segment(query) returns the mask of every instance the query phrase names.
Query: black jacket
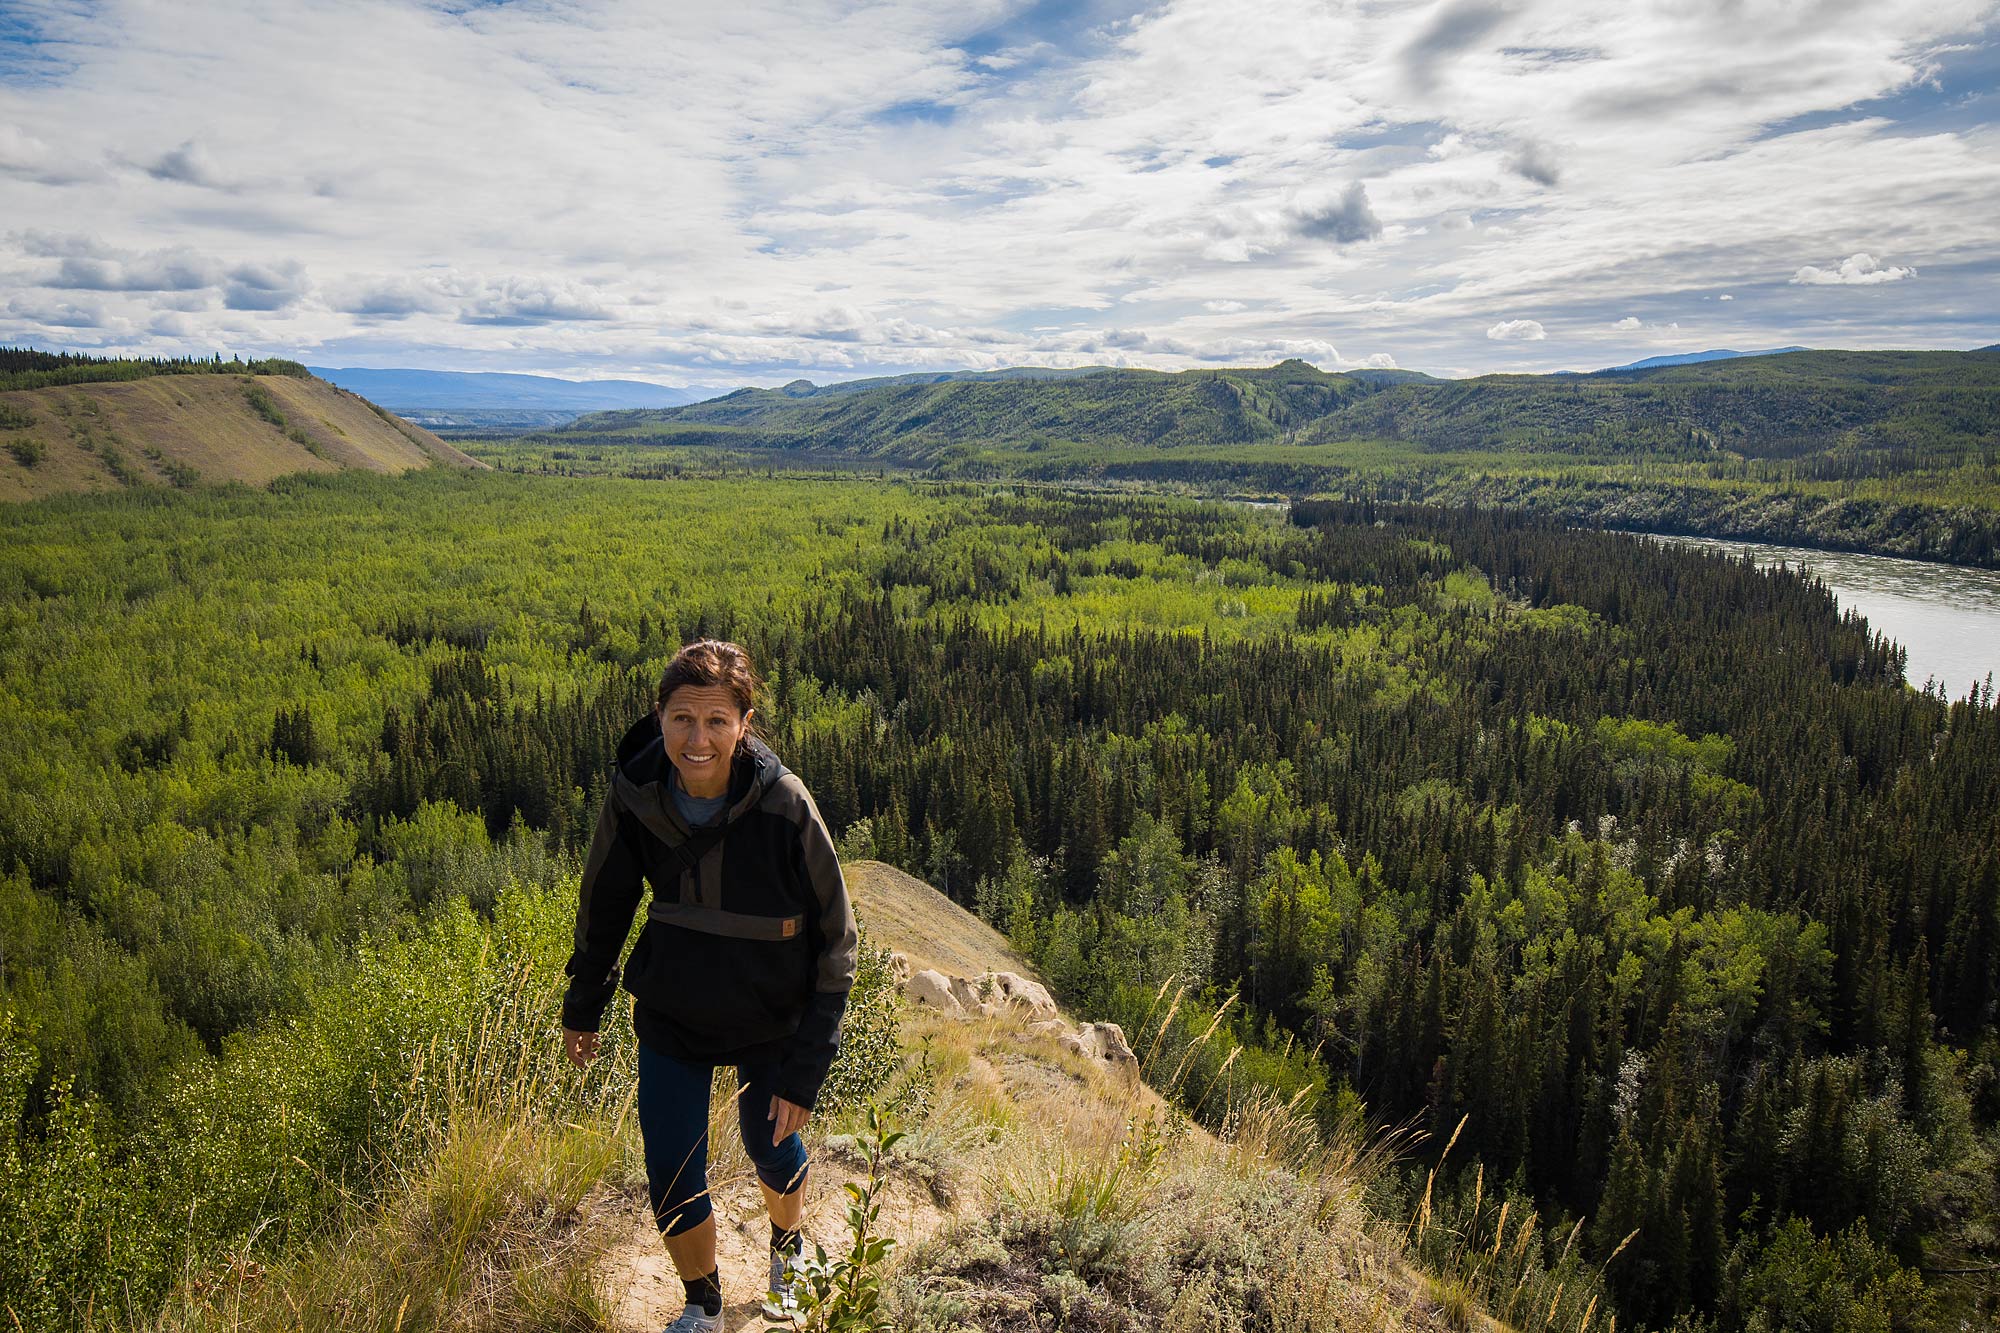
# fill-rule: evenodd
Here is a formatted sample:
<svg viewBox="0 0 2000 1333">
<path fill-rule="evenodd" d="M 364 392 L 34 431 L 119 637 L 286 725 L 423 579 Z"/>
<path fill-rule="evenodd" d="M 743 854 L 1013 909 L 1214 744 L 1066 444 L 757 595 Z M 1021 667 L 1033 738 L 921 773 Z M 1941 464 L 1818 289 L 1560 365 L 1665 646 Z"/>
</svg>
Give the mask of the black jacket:
<svg viewBox="0 0 2000 1333">
<path fill-rule="evenodd" d="M 624 969 L 623 985 L 635 998 L 634 1025 L 643 1042 L 678 1058 L 721 1065 L 780 1059 L 780 1095 L 810 1109 L 839 1047 L 839 1026 L 855 976 L 859 939 L 844 881 L 827 829 L 803 784 L 760 741 L 750 738 L 736 756 L 720 830 L 690 830 L 674 806 L 660 724 L 649 713 L 621 741 L 583 876 L 562 1021 L 570 1029 L 595 1032 L 620 979 L 619 956 L 646 884 L 652 888 L 646 923 Z"/>
</svg>

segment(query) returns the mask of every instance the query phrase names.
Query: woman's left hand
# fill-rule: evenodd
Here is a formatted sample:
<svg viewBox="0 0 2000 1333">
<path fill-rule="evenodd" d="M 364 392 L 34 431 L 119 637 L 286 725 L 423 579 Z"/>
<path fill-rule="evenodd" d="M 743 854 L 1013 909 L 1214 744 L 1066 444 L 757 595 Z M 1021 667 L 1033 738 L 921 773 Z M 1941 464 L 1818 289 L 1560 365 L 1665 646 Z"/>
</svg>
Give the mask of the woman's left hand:
<svg viewBox="0 0 2000 1333">
<path fill-rule="evenodd" d="M 773 1094 L 770 1100 L 770 1106 L 767 1118 L 774 1122 L 772 1145 L 776 1146 L 792 1134 L 803 1129 L 811 1118 L 810 1110 Z"/>
</svg>

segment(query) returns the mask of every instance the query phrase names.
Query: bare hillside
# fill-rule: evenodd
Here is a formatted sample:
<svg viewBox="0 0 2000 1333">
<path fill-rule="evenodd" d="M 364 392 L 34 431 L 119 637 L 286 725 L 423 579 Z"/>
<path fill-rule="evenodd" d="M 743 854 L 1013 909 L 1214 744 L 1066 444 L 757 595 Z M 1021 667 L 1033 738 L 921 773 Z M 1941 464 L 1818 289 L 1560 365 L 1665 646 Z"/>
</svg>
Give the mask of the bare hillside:
<svg viewBox="0 0 2000 1333">
<path fill-rule="evenodd" d="M 974 977 L 982 973 L 1006 971 L 1031 977 L 1035 969 L 1012 949 L 997 931 L 926 883 L 891 865 L 868 859 L 844 864 L 843 868 L 857 917 L 872 943 L 903 953 L 917 969 L 934 969 L 947 975 Z"/>
<path fill-rule="evenodd" d="M 0 502 L 61 493 L 153 485 L 184 486 L 235 481 L 258 486 L 287 473 L 361 468 L 382 473 L 435 465 L 486 466 L 435 437 L 322 380 L 272 375 L 199 374 L 0 392 Z"/>
</svg>

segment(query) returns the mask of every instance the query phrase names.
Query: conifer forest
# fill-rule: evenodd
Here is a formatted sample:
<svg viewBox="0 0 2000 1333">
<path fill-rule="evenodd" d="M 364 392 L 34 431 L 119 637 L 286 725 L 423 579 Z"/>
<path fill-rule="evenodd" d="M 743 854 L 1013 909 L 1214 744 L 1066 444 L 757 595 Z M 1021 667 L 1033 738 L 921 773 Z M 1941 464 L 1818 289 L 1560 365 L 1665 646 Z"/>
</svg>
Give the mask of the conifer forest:
<svg viewBox="0 0 2000 1333">
<path fill-rule="evenodd" d="M 747 478 L 650 480 L 424 473 L 290 477 L 265 490 L 149 488 L 15 506 L 0 537 L 0 1304 L 80 1327 L 80 1309 L 156 1301 L 190 1265 L 285 1242 L 269 1200 L 304 1227 L 397 1119 L 379 1050 L 350 1036 L 351 1014 L 445 1002 L 451 941 L 539 910 L 560 930 L 618 737 L 645 710 L 664 659 L 697 635 L 741 640 L 766 674 L 761 729 L 809 786 L 844 852 L 901 865 L 992 922 L 1040 969 L 1067 1010 L 1188 1043 L 1183 1109 L 1213 1123 L 1251 1086 L 1302 1099 L 1329 1132 L 1361 1126 L 1398 1144 L 1379 1207 L 1446 1214 L 1462 1243 L 1585 1261 L 1598 1309 L 1626 1330 L 1943 1329 L 1989 1326 L 2000 1254 L 2000 711 L 1989 684 L 1956 701 L 1906 685 L 1901 651 L 1799 574 L 1518 513 L 1336 500 L 1263 506 L 996 484 Z"/>
</svg>

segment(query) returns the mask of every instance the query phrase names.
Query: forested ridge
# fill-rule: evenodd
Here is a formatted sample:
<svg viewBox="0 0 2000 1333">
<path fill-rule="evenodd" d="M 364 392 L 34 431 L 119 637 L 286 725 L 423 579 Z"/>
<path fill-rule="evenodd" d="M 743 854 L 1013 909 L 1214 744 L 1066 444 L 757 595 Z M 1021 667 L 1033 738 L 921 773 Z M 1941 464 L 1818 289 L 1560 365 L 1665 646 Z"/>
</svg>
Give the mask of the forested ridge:
<svg viewBox="0 0 2000 1333">
<path fill-rule="evenodd" d="M 219 353 L 207 358 L 109 358 L 69 352 L 50 353 L 26 348 L 0 347 L 0 390 L 17 390 L 86 383 L 120 382 L 164 375 L 205 374 L 277 375 L 305 379 L 311 374 L 303 364 L 282 358 L 253 359 L 246 363 L 239 357 L 224 363 Z"/>
<path fill-rule="evenodd" d="M 991 477 L 1529 507 L 1562 519 L 1644 530 L 1756 539 L 1993 566 L 2000 561 L 2000 357 L 1990 352 L 1806 352 L 1588 375 L 1491 375 L 1452 381 L 1378 370 L 1328 374 L 1296 360 L 1268 368 L 1162 372 L 1105 369 L 1061 379 L 908 377 L 843 385 L 749 389 L 686 408 L 588 415 L 565 430 L 493 448 L 496 463 L 651 475 L 720 460 L 914 467 L 938 477 Z"/>
<path fill-rule="evenodd" d="M 430 475 L 293 479 L 272 492 L 125 493 L 23 506 L 1 534 L 0 981 L 4 989 L 11 1266 L 71 1292 L 155 1291 L 177 1267 L 237 1244 L 269 1187 L 201 1156 L 241 1154 L 292 1180 L 276 1124 L 209 1126 L 166 1090 L 226 1077 L 242 1040 L 334 1004 L 353 957 L 457 911 L 492 912 L 509 881 L 573 877 L 614 745 L 673 647 L 699 633 L 740 636 L 766 666 L 765 727 L 852 854 L 873 854 L 921 874 L 1008 931 L 1078 1013 L 1173 1029 L 1189 1048 L 1188 1107 L 1213 1118 L 1252 1085 L 1309 1098 L 1329 1126 L 1356 1116 L 1425 1128 L 1407 1198 L 1470 1248 L 1554 1272 L 1564 1328 L 1616 1309 L 1621 1327 L 1935 1329 L 1995 1312 L 1985 1269 L 1996 1262 L 1995 1120 L 2000 1120 L 2000 713 L 1988 688 L 1954 704 L 1905 686 L 1898 652 L 1797 575 L 1513 514 L 1326 501 L 1270 515 L 1164 499 L 809 482 L 562 482 Z M 134 1202 L 178 1220 L 104 1248 L 91 1228 Z M 311 1141 L 321 1171 L 352 1151 L 345 1120 Z M 87 1183 L 51 1196 L 49 1171 L 98 1151 Z M 187 1140 L 200 1167 L 150 1160 L 148 1145 Z M 61 1234 L 76 1252 L 54 1268 L 35 1246 Z M 1452 1142 L 1434 1192 L 1422 1172 Z M 1228 1043 L 1190 1040 L 1217 1021 Z"/>
<path fill-rule="evenodd" d="M 1989 353 L 1808 351 L 1690 365 L 1581 375 L 1487 375 L 1457 381 L 1371 372 L 1326 373 L 1298 360 L 1272 367 L 1172 372 L 1104 369 L 1059 379 L 905 377 L 843 385 L 749 389 L 684 407 L 589 414 L 560 435 L 575 438 L 651 435 L 669 442 L 710 427 L 716 439 L 929 461 L 966 442 L 1032 452 L 1069 442 L 1168 449 L 1192 444 L 1406 440 L 1438 452 L 1504 450 L 1602 455 L 1629 453 L 1710 461 L 1815 458 L 1814 465 L 1781 474 L 1796 479 L 1841 479 L 1991 460 L 2000 437 L 2000 359 Z"/>
</svg>

